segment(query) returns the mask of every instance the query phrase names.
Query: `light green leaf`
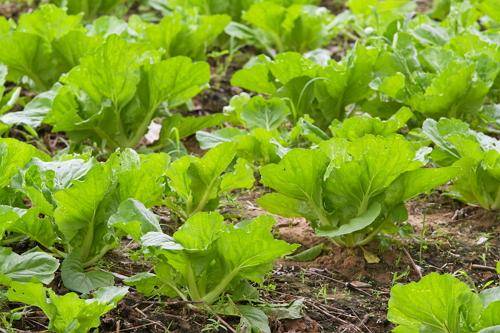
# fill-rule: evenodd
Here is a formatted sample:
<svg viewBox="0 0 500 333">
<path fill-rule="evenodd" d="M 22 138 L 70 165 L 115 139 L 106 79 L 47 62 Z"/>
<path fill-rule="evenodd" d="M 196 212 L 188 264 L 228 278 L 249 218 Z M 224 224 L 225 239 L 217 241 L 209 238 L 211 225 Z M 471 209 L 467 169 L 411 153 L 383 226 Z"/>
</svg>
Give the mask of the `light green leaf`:
<svg viewBox="0 0 500 333">
<path fill-rule="evenodd" d="M 424 168 L 410 171 L 404 174 L 395 181 L 390 187 L 387 192 L 385 202 L 393 205 L 394 203 L 408 200 L 422 193 L 428 192 L 447 182 L 457 175 L 457 169 L 453 167 L 446 168 Z"/>
<path fill-rule="evenodd" d="M 126 149 L 112 155 L 107 163 L 113 169 L 112 172 L 115 178 L 114 180 L 117 184 L 118 204 L 130 198 L 138 200 L 148 208 L 160 203 L 164 191 L 163 176 L 170 160 L 169 155 L 162 153 L 142 155 L 137 153 L 132 149 Z"/>
<path fill-rule="evenodd" d="M 398 177 L 406 172 L 417 169 L 422 164 L 414 160 L 415 152 L 410 143 L 400 136 L 395 136 L 386 138 L 367 135 L 347 145 L 347 156 L 339 155 L 340 161 L 334 161 L 326 182 L 326 194 L 334 207 L 342 212 L 348 220 L 364 213 L 377 195 L 383 193 Z M 341 143 L 337 139 L 324 142 L 324 149 L 328 146 L 335 147 Z"/>
<path fill-rule="evenodd" d="M 280 193 L 269 193 L 257 199 L 257 203 L 266 210 L 271 213 L 280 215 L 286 217 L 304 217 L 309 220 L 313 221 L 317 218 L 316 214 L 306 201 L 300 199 L 296 199 Z"/>
<path fill-rule="evenodd" d="M 39 91 L 43 91 L 49 88 L 57 80 L 58 74 L 55 68 L 53 60 L 49 51 L 45 45 L 44 39 L 37 35 L 17 31 L 7 34 L 0 35 L 0 41 L 3 47 L 0 50 L 0 62 L 8 66 L 9 71 L 8 80 L 16 82 L 20 80 L 22 76 L 28 76 L 34 83 L 34 88 Z"/>
<path fill-rule="evenodd" d="M 426 88 L 424 93 L 412 95 L 408 103 L 416 110 L 428 117 L 437 118 L 443 116 L 455 117 L 456 118 L 469 117 L 481 107 L 486 96 L 493 81 L 486 81 L 476 77 L 474 65 L 460 61 L 452 61 L 446 68 L 435 76 L 430 85 Z"/>
<path fill-rule="evenodd" d="M 200 15 L 195 11 L 190 9 L 182 11 L 175 11 L 165 15 L 158 24 L 148 26 L 145 30 L 145 40 L 157 49 L 164 49 L 167 57 L 183 55 L 195 59 L 205 59 L 209 47 L 215 43 L 217 38 L 223 31 L 230 21 L 230 17 L 226 15 Z"/>
<path fill-rule="evenodd" d="M 149 232 L 161 232 L 161 229 L 158 217 L 150 211 L 139 201 L 132 199 L 127 199 L 120 204 L 116 213 L 111 216 L 108 221 L 108 225 L 115 229 L 119 229 L 125 235 L 129 235 L 138 242 L 143 235 Z"/>
<path fill-rule="evenodd" d="M 83 181 L 74 181 L 72 186 L 66 189 L 57 192 L 54 196 L 57 206 L 54 212 L 55 223 L 67 243 L 76 245 L 81 243 L 85 237 L 94 237 L 93 233 L 97 231 L 97 227 L 96 214 L 100 204 L 108 192 L 111 186 L 110 169 L 98 164 L 91 169 Z M 85 248 L 84 252 L 90 250 Z"/>
<path fill-rule="evenodd" d="M 434 332 L 467 332 L 469 327 L 475 324 L 479 317 L 482 307 L 479 297 L 472 292 L 467 285 L 451 275 L 440 275 L 436 273 L 431 273 L 420 280 L 406 285 L 397 285 L 392 288 L 389 303 L 388 319 L 399 326 L 398 330 L 402 332 L 416 332 L 432 328 Z"/>
<path fill-rule="evenodd" d="M 275 220 L 269 216 L 261 216 L 251 221 L 246 221 L 236 225 L 233 230 L 230 225 L 230 232 L 222 233 L 217 243 L 218 251 L 223 257 L 230 269 L 237 271 L 240 276 L 255 282 L 261 283 L 265 274 L 269 269 L 273 261 L 288 254 L 292 253 L 300 246 L 296 245 L 291 245 L 281 240 L 275 240 L 271 232 Z"/>
<path fill-rule="evenodd" d="M 267 130 L 273 130 L 279 127 L 286 119 L 290 111 L 286 103 L 282 99 L 274 98 L 266 100 L 260 96 L 255 96 L 247 103 L 239 113 L 243 122 L 245 123 L 246 127 L 250 129 L 255 128 L 263 128 Z"/>
<path fill-rule="evenodd" d="M 145 272 L 139 273 L 131 277 L 124 279 L 123 282 L 127 285 L 135 287 L 137 291 L 146 296 L 165 295 L 171 297 L 177 296 L 177 294 L 168 284 L 161 280 L 163 279 L 167 279 L 163 271 L 156 274 Z M 158 266 L 154 269 L 160 270 Z"/>
<path fill-rule="evenodd" d="M 43 215 L 40 209 L 34 208 L 30 208 L 17 219 L 9 221 L 7 220 L 0 221 L 0 231 L 5 230 L 17 234 L 26 236 L 44 246 L 48 248 L 52 247 L 57 239 L 56 231 L 50 218 L 46 216 L 40 217 Z"/>
<path fill-rule="evenodd" d="M 55 84 L 51 89 L 36 96 L 28 103 L 26 105 L 22 111 L 8 113 L 1 116 L 0 121 L 6 124 L 13 125 L 17 125 L 21 124 L 30 126 L 34 128 L 40 126 L 45 117 L 50 110 L 54 99 L 60 86 L 59 84 Z"/>
<path fill-rule="evenodd" d="M 206 250 L 218 239 L 220 235 L 226 228 L 223 217 L 219 214 L 214 212 L 208 213 L 198 213 L 187 220 L 173 235 L 174 239 L 181 244 L 186 249 L 194 251 L 202 251 Z"/>
<path fill-rule="evenodd" d="M 58 260 L 51 256 L 43 252 L 27 252 L 21 255 L 14 253 L 11 249 L 0 247 L 0 279 L 5 278 L 9 281 L 28 282 L 39 282 L 45 284 L 49 284 L 54 278 L 54 274 L 59 266 Z"/>
<path fill-rule="evenodd" d="M 248 189 L 252 188 L 255 181 L 253 169 L 249 162 L 244 159 L 238 158 L 234 167 L 234 171 L 225 174 L 222 178 L 220 188 L 220 192 L 227 192 L 231 191 L 235 189 Z"/>
<path fill-rule="evenodd" d="M 152 292 L 165 285 L 169 287 L 168 292 L 174 291 L 183 299 L 199 300 L 213 305 L 225 293 L 233 294 L 237 299 L 244 294 L 249 295 L 254 292 L 248 292 L 248 280 L 252 281 L 261 282 L 266 274 L 271 270 L 273 261 L 285 255 L 293 252 L 298 246 L 290 245 L 283 241 L 274 239 L 271 231 L 275 220 L 267 216 L 263 216 L 250 221 L 244 221 L 235 226 L 231 224 L 224 223 L 223 217 L 218 213 L 214 212 L 208 213 L 202 212 L 194 215 L 187 220 L 172 237 L 158 232 L 151 232 L 142 237 L 141 242 L 146 249 L 148 254 L 155 256 L 156 260 L 155 269 L 157 281 L 152 275 L 146 275 L 133 279 L 132 283 L 137 283 L 140 287 Z"/>
<path fill-rule="evenodd" d="M 274 49 L 278 53 L 286 51 L 295 51 L 303 53 L 319 48 L 327 44 L 334 35 L 333 26 L 333 16 L 326 8 L 307 5 L 293 4 L 287 7 L 269 1 L 267 2 L 256 2 L 246 11 L 242 15 L 243 20 L 248 23 L 249 27 L 237 24 L 233 24 L 231 29 L 226 29 L 226 32 L 236 38 L 243 38 L 247 43 L 251 43 L 262 49 L 264 49 L 270 54 L 274 54 Z"/>
<path fill-rule="evenodd" d="M 40 284 L 34 283 L 26 283 L 14 282 L 7 292 L 8 299 L 13 302 L 19 302 L 40 308 L 49 319 L 49 325 L 48 329 L 57 333 L 71 333 L 88 332 L 93 328 L 97 328 L 100 324 L 100 317 L 114 308 L 117 304 L 128 292 L 128 288 L 122 287 L 110 287 L 97 290 L 94 298 L 86 299 L 80 299 L 76 293 L 70 293 L 60 296 L 55 294 L 51 289 L 45 288 Z"/>
<path fill-rule="evenodd" d="M 224 128 L 210 132 L 202 131 L 197 131 L 196 138 L 200 144 L 200 149 L 210 149 L 222 143 L 227 142 L 232 142 L 235 137 L 242 136 L 248 133 L 238 128 L 228 127 L 224 127 Z"/>
<path fill-rule="evenodd" d="M 240 323 L 238 328 L 242 331 L 256 331 L 264 333 L 271 333 L 271 330 L 269 326 L 269 322 L 268 318 L 264 312 L 260 309 L 250 305 L 239 305 L 237 307 L 239 311 L 240 319 Z"/>
<path fill-rule="evenodd" d="M 84 29 L 80 23 L 82 16 L 80 15 L 67 15 L 64 9 L 51 5 L 42 5 L 33 12 L 28 14 L 22 15 L 19 20 L 18 27 L 18 31 L 20 31 L 32 34 L 37 35 L 43 38 L 48 42 L 50 42 L 63 36 L 73 30 Z"/>
<path fill-rule="evenodd" d="M 221 191 L 222 174 L 226 172 L 236 155 L 235 145 L 232 143 L 224 143 L 213 148 L 209 151 L 201 158 L 187 156 L 175 161 L 166 173 L 169 180 L 169 185 L 173 196 L 177 197 L 172 199 L 178 202 L 172 201 L 168 202 L 170 208 L 177 209 L 181 207 L 177 213 L 188 217 L 195 213 L 208 209 L 213 209 L 218 205 L 219 195 Z"/>
<path fill-rule="evenodd" d="M 332 237 L 332 238 L 354 233 L 365 228 L 374 222 L 381 213 L 381 206 L 378 202 L 374 202 L 362 214 L 352 219 L 345 224 L 343 224 L 338 228 L 334 230 L 316 230 L 316 232 L 319 236 L 323 236 Z"/>
<path fill-rule="evenodd" d="M 298 200 L 304 203 L 296 206 L 297 208 L 291 211 L 295 213 L 308 213 L 302 216 L 310 218 L 313 213 L 315 223 L 324 224 L 327 214 L 321 201 L 323 190 L 322 186 L 323 178 L 328 162 L 327 157 L 319 150 L 293 149 L 285 155 L 279 164 L 270 164 L 261 168 L 260 172 L 262 177 L 261 180 L 263 184 L 279 192 L 280 194 L 290 198 L 295 201 Z M 268 205 L 276 212 L 278 211 L 273 209 L 283 210 L 287 207 L 280 208 L 279 201 L 281 197 L 269 197 L 261 202 Z M 287 200 L 282 203 L 291 206 L 291 201 Z M 308 209 L 300 208 L 307 206 Z"/>
<path fill-rule="evenodd" d="M 179 56 L 165 60 L 146 68 L 147 81 L 149 95 L 147 100 L 149 104 L 150 108 L 156 108 L 162 101 L 167 101 L 169 107 L 174 107 L 187 102 L 205 88 L 210 78 L 210 69 L 208 63 L 204 62 L 194 62 L 188 57 Z M 139 93 L 142 93 L 140 89 Z"/>
<path fill-rule="evenodd" d="M 0 188 L 7 186 L 10 182 L 11 178 L 33 158 L 36 157 L 47 161 L 48 156 L 35 148 L 35 147 L 17 140 L 8 138 L 0 138 Z"/>
<path fill-rule="evenodd" d="M 90 270 L 86 271 L 83 266 L 83 264 L 80 260 L 77 255 L 73 254 L 65 258 L 61 266 L 61 277 L 65 287 L 71 290 L 81 293 L 88 293 L 102 287 L 113 286 L 114 284 L 114 279 L 111 273 L 99 270 Z"/>
<path fill-rule="evenodd" d="M 413 115 L 409 108 L 403 107 L 389 119 L 384 121 L 378 118 L 374 118 L 369 116 L 356 116 L 346 119 L 342 122 L 336 120 L 330 125 L 329 129 L 334 137 L 345 138 L 350 140 L 354 140 L 368 134 L 387 136 L 394 134 L 400 129 L 405 126 L 408 121 Z"/>
<path fill-rule="evenodd" d="M 267 64 L 259 63 L 250 67 L 246 67 L 238 71 L 232 76 L 231 81 L 231 85 L 259 93 L 272 94 L 277 90 L 273 83 L 269 81 L 268 77 L 269 73 L 269 68 L 265 65 Z"/>
</svg>

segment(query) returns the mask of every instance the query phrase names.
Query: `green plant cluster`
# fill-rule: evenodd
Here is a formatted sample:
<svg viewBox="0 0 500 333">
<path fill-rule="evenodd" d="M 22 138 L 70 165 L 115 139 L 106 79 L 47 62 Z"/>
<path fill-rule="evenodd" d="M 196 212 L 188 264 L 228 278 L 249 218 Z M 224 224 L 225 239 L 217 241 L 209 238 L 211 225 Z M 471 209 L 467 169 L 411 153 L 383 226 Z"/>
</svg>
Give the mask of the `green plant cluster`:
<svg viewBox="0 0 500 333">
<path fill-rule="evenodd" d="M 500 82 L 499 9 L 494 0 L 438 0 L 428 13 L 417 12 L 413 1 L 349 0 L 345 11 L 335 15 L 316 1 L 292 0 L 152 0 L 133 7 L 129 1 L 62 1 L 42 5 L 15 20 L 0 17 L 0 299 L 37 307 L 49 318 L 48 331 L 85 333 L 99 327 L 101 317 L 117 306 L 130 287 L 147 296 L 180 298 L 199 310 L 241 318 L 239 329 L 246 332 L 270 332 L 267 316 L 277 310 L 261 301 L 258 288 L 273 269 L 273 262 L 295 252 L 299 246 L 274 238 L 274 217 L 264 214 L 251 219 L 227 215 L 224 208 L 243 192 L 262 188 L 266 191 L 256 201 L 264 211 L 281 216 L 305 218 L 317 233 L 337 246 L 355 247 L 408 234 L 406 202 L 436 190 L 465 204 L 492 211 L 500 210 L 500 113 Z M 498 331 L 500 324 L 500 293 L 497 287 L 477 293 L 454 277 L 432 273 L 415 283 L 392 288 L 388 317 L 397 332 L 489 333 Z M 103 265 L 104 258 L 125 239 L 138 244 L 134 256 L 148 261 L 152 270 L 119 279 Z M 219 113 L 203 112 L 203 100 L 225 85 L 231 100 Z M 297 309 L 279 309 L 281 318 L 297 318 Z M 60 296 L 50 286 L 59 280 L 68 292 Z M 174 221 L 181 225 L 171 234 L 164 225 Z M 171 218 L 166 224 L 159 212 L 167 209 Z M 200 154 L 189 154 L 194 141 Z M 31 246 L 27 251 L 18 251 L 20 243 Z"/>
</svg>

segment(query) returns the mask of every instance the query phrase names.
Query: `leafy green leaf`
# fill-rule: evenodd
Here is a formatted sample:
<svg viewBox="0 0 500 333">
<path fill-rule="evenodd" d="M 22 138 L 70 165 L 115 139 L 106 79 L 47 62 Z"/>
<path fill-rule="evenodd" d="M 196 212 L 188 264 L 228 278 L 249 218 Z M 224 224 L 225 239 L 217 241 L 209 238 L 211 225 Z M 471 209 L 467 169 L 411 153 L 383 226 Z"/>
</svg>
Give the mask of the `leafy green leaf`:
<svg viewBox="0 0 500 333">
<path fill-rule="evenodd" d="M 475 332 L 480 328 L 479 324 L 481 313 L 485 312 L 479 296 L 471 291 L 468 286 L 453 276 L 447 274 L 441 275 L 434 272 L 422 278 L 419 282 L 413 282 L 406 285 L 397 285 L 392 288 L 389 303 L 388 319 L 398 325 L 395 331 L 406 332 L 415 332 L 425 330 L 436 332 Z"/>
<path fill-rule="evenodd" d="M 51 256 L 43 252 L 32 251 L 19 255 L 15 253 L 9 248 L 0 247 L 0 280 L 4 281 L 5 277 L 7 281 L 30 282 L 39 282 L 45 284 L 49 284 L 54 278 L 54 274 L 59 266 L 59 262 Z"/>
<path fill-rule="evenodd" d="M 48 159 L 47 155 L 35 148 L 35 147 L 17 140 L 8 138 L 0 138 L 0 188 L 7 186 L 10 182 L 11 178 L 16 174 L 18 170 L 24 167 L 32 158 L 36 157 L 43 160 L 47 160 Z"/>
<path fill-rule="evenodd" d="M 97 2 L 93 2 L 88 0 L 51 0 L 51 2 L 56 4 L 59 6 L 66 6 L 68 13 L 75 14 L 84 13 L 86 18 L 89 19 L 94 18 L 100 15 L 108 14 L 114 10 L 118 6 L 122 6 L 126 8 L 127 3 L 120 0 L 102 0 Z"/>
<path fill-rule="evenodd" d="M 52 107 L 52 104 L 60 85 L 56 84 L 49 90 L 37 95 L 28 103 L 26 105 L 22 111 L 8 113 L 0 116 L 0 121 L 6 124 L 13 125 L 27 125 L 35 128 L 40 126 L 43 120 Z"/>
<path fill-rule="evenodd" d="M 334 138 L 320 143 L 320 149 L 291 149 L 278 164 L 270 164 L 261 168 L 262 183 L 278 192 L 267 194 L 258 199 L 258 203 L 268 211 L 285 216 L 306 218 L 313 226 L 318 234 L 328 236 L 340 245 L 353 246 L 367 244 L 379 231 L 393 232 L 395 224 L 405 219 L 406 213 L 403 203 L 416 195 L 430 190 L 448 181 L 456 175 L 456 168 L 422 169 L 423 165 L 417 158 L 417 153 L 411 144 L 401 136 L 394 134 L 385 137 L 368 134 L 361 137 L 352 134 L 352 142 L 342 138 Z"/>
<path fill-rule="evenodd" d="M 294 251 L 298 247 L 279 240 L 275 240 L 271 232 L 275 220 L 270 217 L 260 217 L 250 221 L 244 221 L 235 226 L 225 224 L 220 214 L 214 212 L 210 213 L 198 213 L 189 218 L 172 237 L 156 232 L 151 232 L 142 237 L 141 242 L 143 247 L 158 259 L 155 269 L 157 280 L 145 275 L 142 280 L 148 285 L 141 285 L 151 291 L 165 284 L 169 286 L 183 299 L 187 299 L 188 295 L 193 300 L 200 300 L 212 305 L 225 293 L 233 293 L 233 288 L 241 288 L 241 284 L 247 280 L 261 282 L 266 274 L 272 267 L 272 262 L 276 259 Z M 182 279 L 174 278 L 175 274 L 180 275 Z M 235 294 L 241 295 L 241 290 Z M 182 290 L 187 289 L 187 294 Z"/>
<path fill-rule="evenodd" d="M 249 100 L 248 104 L 242 107 L 243 108 L 239 112 L 241 118 L 246 127 L 250 129 L 257 128 L 263 128 L 269 131 L 278 128 L 285 121 L 287 116 L 290 112 L 289 108 L 283 100 L 278 98 L 274 98 L 267 100 L 259 96 L 255 96 Z"/>
<path fill-rule="evenodd" d="M 111 276 L 94 270 L 86 271 L 85 269 L 92 266 L 111 249 L 117 245 L 119 237 L 128 232 L 138 239 L 142 234 L 152 230 L 159 230 L 158 220 L 145 208 L 159 203 L 164 190 L 161 180 L 169 159 L 167 155 L 161 154 L 140 155 L 130 149 L 114 153 L 106 163 L 94 165 L 82 180 L 73 180 L 70 186 L 54 193 L 56 207 L 54 214 L 54 219 L 59 231 L 63 237 L 62 242 L 68 255 L 63 265 L 65 273 L 63 278 L 65 285 L 69 288 L 80 291 L 87 291 L 111 282 Z M 121 231 L 115 232 L 113 225 Z"/>
<path fill-rule="evenodd" d="M 48 90 L 58 80 L 61 75 L 79 62 L 80 57 L 92 51 L 99 42 L 90 37 L 85 37 L 85 31 L 81 23 L 81 15 L 68 15 L 63 9 L 50 5 L 42 5 L 34 11 L 20 15 L 18 26 L 15 30 L 0 34 L 0 39 L 5 48 L 0 49 L 0 61 L 9 67 L 9 81 L 19 82 L 25 75 L 31 80 L 30 84 L 38 91 Z"/>
<path fill-rule="evenodd" d="M 253 91 L 260 93 L 265 93 L 270 94 L 274 93 L 276 89 L 273 83 L 269 82 L 268 78 L 269 70 L 266 65 L 267 64 L 259 63 L 250 67 L 246 67 L 238 71 L 232 76 L 231 81 L 231 85 L 241 87 Z"/>
<path fill-rule="evenodd" d="M 166 58 L 180 55 L 187 56 L 193 59 L 204 59 L 208 49 L 216 40 L 230 21 L 230 17 L 226 15 L 200 15 L 195 11 L 191 10 L 185 11 L 175 12 L 165 15 L 158 24 L 148 26 L 145 30 L 145 40 L 157 49 L 164 49 Z"/>
<path fill-rule="evenodd" d="M 227 173 L 222 177 L 220 188 L 220 192 L 228 192 L 234 189 L 242 189 L 244 188 L 249 189 L 253 187 L 255 180 L 253 173 L 253 169 L 251 165 L 245 160 L 240 158 L 241 159 L 237 159 L 233 172 Z"/>
<path fill-rule="evenodd" d="M 117 304 L 128 292 L 128 288 L 124 287 L 113 287 L 103 288 L 96 291 L 94 298 L 88 299 L 80 299 L 76 293 L 70 293 L 60 296 L 55 294 L 52 290 L 45 288 L 40 284 L 34 283 L 29 283 L 13 282 L 10 288 L 7 292 L 8 299 L 13 302 L 20 302 L 29 305 L 35 306 L 41 309 L 49 319 L 49 329 L 57 333 L 66 333 L 87 332 L 100 325 L 100 317 L 114 308 Z"/>
<path fill-rule="evenodd" d="M 46 123 L 53 125 L 56 131 L 66 131 L 73 139 L 82 140 L 89 137 L 104 142 L 112 148 L 136 146 L 147 131 L 149 125 L 162 105 L 172 108 L 188 102 L 206 86 L 210 76 L 209 65 L 203 62 L 192 62 L 188 57 L 175 57 L 158 62 L 155 53 L 150 53 L 142 44 L 131 44 L 113 34 L 93 53 L 81 59 L 81 64 L 70 71 L 63 79 L 64 86 L 60 89 L 55 99 L 51 110 L 45 119 Z"/>
<path fill-rule="evenodd" d="M 237 162 L 232 173 L 228 170 L 236 155 L 235 144 L 231 143 L 225 143 L 216 146 L 209 151 L 201 158 L 190 156 L 186 156 L 174 161 L 166 172 L 170 189 L 171 199 L 166 202 L 168 206 L 181 216 L 188 217 L 197 212 L 217 208 L 220 194 L 225 191 L 229 191 L 238 188 L 249 188 L 253 183 L 253 174 L 249 165 L 242 160 Z"/>
<path fill-rule="evenodd" d="M 2 237 L 2 232 L 7 231 L 16 235 L 20 235 L 25 236 L 48 248 L 52 247 L 57 239 L 56 231 L 50 217 L 44 216 L 41 210 L 37 208 L 31 208 L 27 210 L 22 210 L 6 206 L 0 206 L 0 215 L 2 215 L 2 220 L 0 223 L 0 240 Z"/>
<path fill-rule="evenodd" d="M 356 232 L 365 228 L 371 224 L 379 217 L 381 210 L 381 205 L 375 201 L 371 206 L 367 208 L 365 212 L 360 215 L 356 217 L 351 219 L 348 223 L 342 225 L 337 229 L 330 231 L 318 230 L 317 232 L 319 236 L 337 237 Z"/>
<path fill-rule="evenodd" d="M 158 217 L 150 211 L 139 201 L 132 199 L 127 199 L 120 204 L 116 213 L 111 216 L 108 221 L 108 225 L 123 232 L 123 234 L 131 236 L 134 240 L 139 241 L 144 234 L 155 231 L 161 233 L 161 229 Z"/>
<path fill-rule="evenodd" d="M 479 205 L 486 209 L 498 209 L 500 202 L 500 194 L 498 190 L 498 183 L 500 179 L 500 154 L 498 149 L 500 145 L 497 139 L 470 129 L 468 124 L 456 119 L 450 119 L 442 118 L 437 122 L 431 119 L 424 121 L 423 132 L 438 147 L 431 156 L 436 163 L 443 165 L 452 165 L 457 168 L 457 176 L 449 194 L 464 202 Z"/>
<path fill-rule="evenodd" d="M 101 165 L 97 165 L 89 171 L 84 181 L 75 181 L 71 187 L 58 192 L 54 195 L 57 206 L 54 212 L 55 223 L 63 236 L 65 243 L 70 244 L 81 249 L 81 254 L 84 259 L 90 255 L 91 251 L 91 247 L 97 247 L 98 234 L 106 235 L 106 226 L 104 221 L 99 221 L 97 212 L 102 201 L 103 201 L 111 186 L 110 169 Z"/>
<path fill-rule="evenodd" d="M 77 252 L 74 252 L 65 258 L 61 266 L 61 277 L 65 287 L 71 290 L 86 294 L 99 288 L 103 287 L 114 286 L 114 279 L 111 273 L 95 269 L 86 271 Z"/>
<path fill-rule="evenodd" d="M 399 19 L 403 18 L 414 10 L 416 5 L 412 1 L 404 0 L 394 1 L 372 0 L 367 1 L 355 0 L 349 0 L 347 3 L 349 9 L 355 14 L 357 23 L 360 22 L 365 27 L 370 27 L 375 29 L 380 35 L 384 34 L 391 23 Z"/>
<path fill-rule="evenodd" d="M 252 5 L 242 16 L 243 20 L 249 24 L 249 27 L 238 23 L 232 23 L 226 30 L 227 33 L 236 38 L 242 38 L 261 48 L 266 50 L 269 54 L 274 54 L 273 48 L 278 52 L 291 51 L 304 52 L 322 47 L 327 44 L 334 34 L 333 28 L 333 17 L 326 8 L 307 5 L 295 4 L 287 7 L 271 2 L 259 2 Z"/>
<path fill-rule="evenodd" d="M 345 138 L 350 140 L 354 140 L 368 134 L 387 136 L 394 134 L 406 124 L 409 119 L 414 115 L 407 107 L 402 108 L 390 118 L 384 121 L 379 118 L 373 118 L 369 116 L 357 116 L 346 119 L 342 122 L 335 120 L 329 128 L 334 137 Z"/>
</svg>

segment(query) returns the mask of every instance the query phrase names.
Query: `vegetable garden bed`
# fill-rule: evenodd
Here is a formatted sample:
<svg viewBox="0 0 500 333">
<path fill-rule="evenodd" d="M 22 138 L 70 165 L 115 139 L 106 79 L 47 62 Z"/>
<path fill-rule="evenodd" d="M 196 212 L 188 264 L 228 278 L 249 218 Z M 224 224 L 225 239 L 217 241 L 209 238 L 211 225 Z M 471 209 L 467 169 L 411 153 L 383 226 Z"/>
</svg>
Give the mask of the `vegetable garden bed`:
<svg viewBox="0 0 500 333">
<path fill-rule="evenodd" d="M 0 2 L 0 320 L 0 332 L 387 332 L 500 333 L 500 162 L 499 123 L 500 80 L 499 5 L 498 0 L 370 1 L 262 0 L 117 0 L 103 1 L 43 0 Z"/>
</svg>

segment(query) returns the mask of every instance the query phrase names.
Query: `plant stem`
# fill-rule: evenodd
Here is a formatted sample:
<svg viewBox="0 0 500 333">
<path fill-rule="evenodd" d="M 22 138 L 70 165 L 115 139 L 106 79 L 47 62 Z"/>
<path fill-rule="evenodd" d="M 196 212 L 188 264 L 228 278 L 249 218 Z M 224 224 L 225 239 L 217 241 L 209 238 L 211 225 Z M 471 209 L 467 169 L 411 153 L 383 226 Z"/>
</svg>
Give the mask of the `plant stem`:
<svg viewBox="0 0 500 333">
<path fill-rule="evenodd" d="M 193 270 L 191 264 L 188 264 L 186 268 L 186 278 L 189 290 L 190 295 L 192 300 L 196 301 L 200 301 L 202 299 L 197 286 Z"/>
<path fill-rule="evenodd" d="M 223 280 L 220 281 L 218 285 L 203 297 L 202 299 L 205 303 L 209 305 L 215 302 L 224 291 L 227 287 L 228 285 L 234 278 L 239 272 L 239 268 L 234 268 L 229 274 L 225 276 Z"/>
<path fill-rule="evenodd" d="M 159 105 L 156 105 L 150 109 L 146 114 L 141 122 L 135 131 L 135 132 L 132 138 L 128 140 L 127 148 L 128 147 L 135 147 L 139 142 L 145 134 L 147 130 L 147 128 L 151 122 L 152 119 L 158 106 Z"/>
<path fill-rule="evenodd" d="M 208 186 L 201 199 L 193 211 L 188 211 L 188 215 L 190 216 L 198 212 L 203 210 L 208 201 L 208 194 L 212 192 L 212 188 L 218 178 L 219 177 L 214 177 L 210 182 Z"/>
<path fill-rule="evenodd" d="M 86 260 L 88 257 L 90 253 L 90 249 L 94 240 L 94 228 L 95 214 L 95 210 L 93 215 L 92 218 L 89 223 L 83 243 L 81 247 L 81 255 L 82 261 Z"/>
<path fill-rule="evenodd" d="M 90 260 L 87 261 L 82 265 L 86 268 L 92 266 L 94 266 L 107 252 L 115 247 L 115 246 L 113 243 L 112 245 L 108 245 L 104 246 L 98 254 L 90 259 Z"/>
</svg>

